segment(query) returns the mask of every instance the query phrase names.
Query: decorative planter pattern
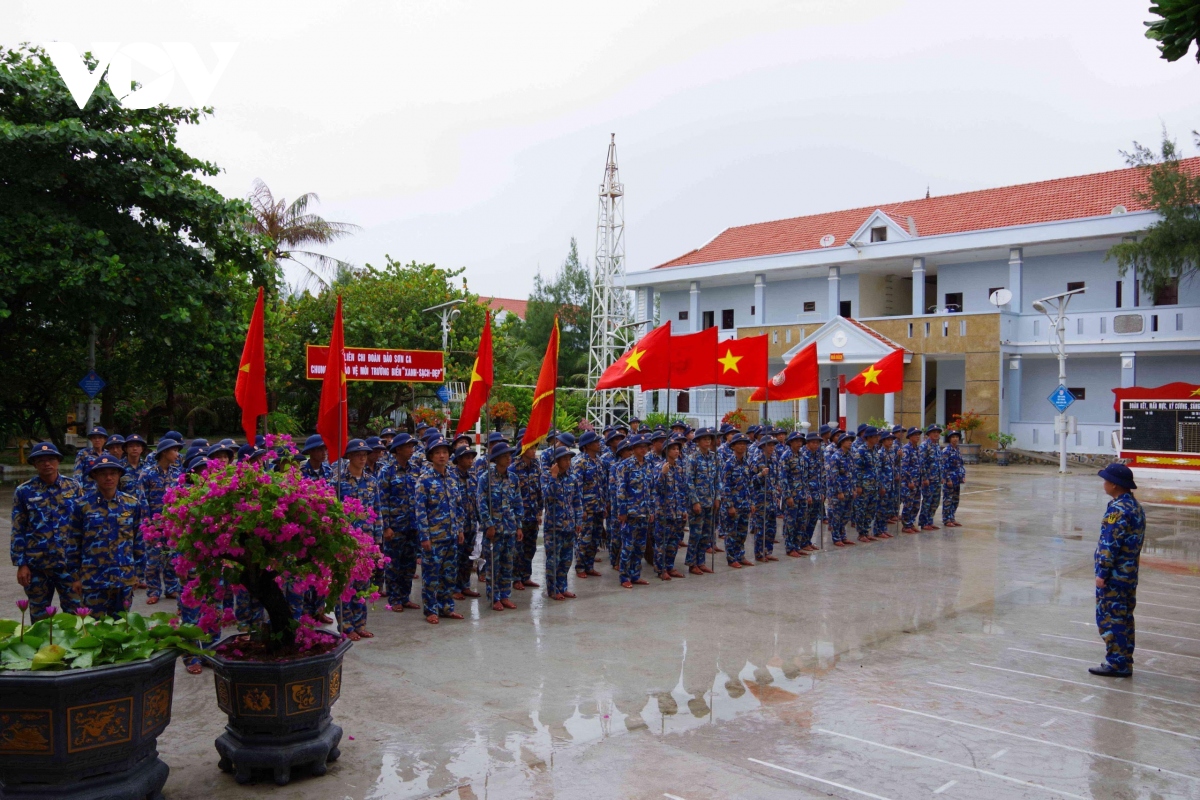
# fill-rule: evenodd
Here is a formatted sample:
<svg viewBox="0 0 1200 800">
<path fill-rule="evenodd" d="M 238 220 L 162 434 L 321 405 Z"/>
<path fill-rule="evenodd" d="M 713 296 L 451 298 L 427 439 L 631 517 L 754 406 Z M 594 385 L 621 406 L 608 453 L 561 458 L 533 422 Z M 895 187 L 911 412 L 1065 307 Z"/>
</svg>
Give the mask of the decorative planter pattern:
<svg viewBox="0 0 1200 800">
<path fill-rule="evenodd" d="M 163 650 L 147 660 L 80 670 L 0 673 L 0 798 L 54 798 L 58 800 L 159 798 L 170 768 L 158 758 L 157 739 L 171 719 L 176 650 Z"/>
<path fill-rule="evenodd" d="M 230 660 L 213 653 L 205 654 L 213 666 L 218 707 L 229 716 L 226 731 L 215 742 L 222 771 L 233 772 L 238 783 L 250 782 L 255 770 L 270 770 L 276 783 L 282 786 L 290 782 L 292 768 L 307 767 L 312 775 L 324 775 L 327 763 L 338 759 L 342 729 L 331 722 L 330 708 L 340 695 L 343 657 L 352 642 L 343 639 L 335 649 L 325 654 L 277 662 L 255 662 Z"/>
</svg>

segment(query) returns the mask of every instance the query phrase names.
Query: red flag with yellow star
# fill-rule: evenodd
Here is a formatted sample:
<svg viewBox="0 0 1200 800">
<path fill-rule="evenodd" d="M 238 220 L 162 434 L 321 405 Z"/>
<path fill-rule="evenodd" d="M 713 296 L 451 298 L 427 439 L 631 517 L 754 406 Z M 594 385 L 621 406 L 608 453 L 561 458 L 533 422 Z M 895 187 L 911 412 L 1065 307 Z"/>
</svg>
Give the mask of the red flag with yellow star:
<svg viewBox="0 0 1200 800">
<path fill-rule="evenodd" d="M 671 326 L 669 321 L 662 326 L 653 330 L 642 338 L 603 373 L 594 388 L 600 390 L 628 387 L 645 383 L 651 386 L 665 386 L 670 364 L 670 351 Z"/>
<path fill-rule="evenodd" d="M 762 386 L 768 381 L 768 358 L 767 335 L 763 335 L 739 339 L 729 339 L 718 343 L 716 357 L 716 377 L 714 382 L 720 385 L 757 388 Z"/>
<path fill-rule="evenodd" d="M 248 443 L 254 443 L 257 431 L 258 417 L 268 413 L 268 408 L 265 383 L 264 320 L 264 301 L 263 288 L 259 286 L 257 298 L 248 329 L 235 386 L 235 399 L 242 411 L 242 426 Z"/>
<path fill-rule="evenodd" d="M 476 358 L 473 364 L 467 393 L 460 414 L 456 435 L 461 435 L 474 426 L 479 419 L 481 411 L 489 396 L 493 381 L 493 355 L 492 332 L 490 322 L 490 311 L 485 311 L 485 320 Z"/>
<path fill-rule="evenodd" d="M 870 366 L 846 384 L 846 389 L 849 393 L 857 395 L 870 394 L 884 394 L 901 392 L 903 388 L 904 358 L 904 349 L 897 349 Z"/>
<path fill-rule="evenodd" d="M 348 440 L 348 422 L 347 381 L 345 371 L 342 299 L 339 294 L 332 328 L 325 371 L 323 379 L 316 429 L 327 447 L 330 462 L 341 458 Z"/>
<path fill-rule="evenodd" d="M 556 314 L 546 352 L 535 388 L 533 401 L 525 434 L 521 442 L 521 453 L 525 452 L 546 438 L 553 424 L 555 405 L 555 389 L 557 382 L 559 343 L 559 322 Z"/>
</svg>

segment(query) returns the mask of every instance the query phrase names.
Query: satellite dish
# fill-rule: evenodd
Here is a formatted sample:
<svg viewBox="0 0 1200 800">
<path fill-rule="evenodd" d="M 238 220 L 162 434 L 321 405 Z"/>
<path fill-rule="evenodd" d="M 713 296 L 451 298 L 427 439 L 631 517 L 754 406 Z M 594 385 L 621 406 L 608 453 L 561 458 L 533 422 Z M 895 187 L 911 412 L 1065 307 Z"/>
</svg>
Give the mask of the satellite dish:
<svg viewBox="0 0 1200 800">
<path fill-rule="evenodd" d="M 993 291 L 989 297 L 989 302 L 996 306 L 1001 306 L 1010 303 L 1013 297 L 1012 292 L 1007 289 L 1002 288 Z"/>
<path fill-rule="evenodd" d="M 832 234 L 826 234 L 821 237 L 820 242 L 820 247 L 829 247 L 833 245 L 835 241 L 835 236 Z"/>
</svg>

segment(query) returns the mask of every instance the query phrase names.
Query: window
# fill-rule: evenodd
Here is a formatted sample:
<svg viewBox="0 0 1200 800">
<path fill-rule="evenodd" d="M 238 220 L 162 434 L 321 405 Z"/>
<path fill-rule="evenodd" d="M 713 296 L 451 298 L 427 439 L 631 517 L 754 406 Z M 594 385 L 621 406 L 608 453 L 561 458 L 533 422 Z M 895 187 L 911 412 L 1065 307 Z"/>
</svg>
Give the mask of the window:
<svg viewBox="0 0 1200 800">
<path fill-rule="evenodd" d="M 713 327 L 715 324 L 714 320 L 715 312 L 713 311 L 704 311 L 702 314 L 702 328 L 707 329 Z"/>
<path fill-rule="evenodd" d="M 924 333 L 926 339 L 930 336 L 931 326 L 931 322 L 925 322 L 924 329 L 925 329 Z"/>
<path fill-rule="evenodd" d="M 772 331 L 772 343 L 777 344 L 779 341 L 779 334 L 777 329 Z"/>
<path fill-rule="evenodd" d="M 908 322 L 908 338 L 912 339 L 913 335 L 913 331 L 914 327 L 912 322 Z"/>
<path fill-rule="evenodd" d="M 852 302 L 848 300 L 844 300 L 839 302 L 839 315 L 846 318 L 852 318 Z"/>
<path fill-rule="evenodd" d="M 1154 305 L 1174 305 L 1178 304 L 1178 299 L 1179 277 L 1173 277 L 1163 284 L 1156 288 L 1154 295 Z"/>
<path fill-rule="evenodd" d="M 1082 400 L 1086 399 L 1086 389 L 1083 387 L 1068 387 L 1068 391 L 1074 396 L 1076 400 Z"/>
<path fill-rule="evenodd" d="M 687 321 L 689 318 L 689 312 L 685 310 L 678 313 L 678 319 L 681 321 Z"/>
<path fill-rule="evenodd" d="M 1077 282 L 1067 282 L 1067 291 L 1072 291 L 1081 290 L 1085 288 L 1085 281 L 1079 281 Z"/>
<path fill-rule="evenodd" d="M 727 309 L 722 310 L 721 327 L 724 330 L 729 330 L 734 328 L 734 309 Z"/>
<path fill-rule="evenodd" d="M 724 397 L 728 398 L 732 398 L 736 397 L 736 390 L 732 389 L 724 389 Z"/>
<path fill-rule="evenodd" d="M 753 317 L 756 313 L 756 306 L 752 305 L 750 309 L 750 313 Z"/>
<path fill-rule="evenodd" d="M 870 242 L 887 242 L 887 226 L 879 226 L 877 227 L 872 227 L 870 233 Z"/>
<path fill-rule="evenodd" d="M 1133 304 L 1135 307 L 1140 306 L 1140 281 L 1136 280 L 1133 281 L 1134 289 L 1134 302 Z"/>
<path fill-rule="evenodd" d="M 948 335 L 949 325 L 948 321 L 943 321 L 942 336 L 947 337 Z"/>
<path fill-rule="evenodd" d="M 1151 332 L 1158 332 L 1159 328 L 1159 319 L 1157 314 L 1153 314 L 1155 315 L 1151 315 L 1151 323 L 1150 328 Z"/>
<path fill-rule="evenodd" d="M 690 413 L 690 396 L 687 390 L 679 391 L 676 398 L 677 407 L 676 410 L 679 413 Z"/>
<path fill-rule="evenodd" d="M 959 327 L 959 336 L 967 336 L 967 319 L 961 319 Z"/>
<path fill-rule="evenodd" d="M 1118 280 L 1116 283 L 1115 306 L 1117 308 L 1121 308 L 1123 300 L 1123 281 Z"/>
<path fill-rule="evenodd" d="M 959 292 L 953 293 L 945 293 L 945 306 L 947 311 L 952 312 L 962 312 L 963 293 Z"/>
<path fill-rule="evenodd" d="M 816 305 L 815 301 L 805 301 L 803 304 L 803 311 L 807 313 L 816 311 Z"/>
<path fill-rule="evenodd" d="M 792 330 L 793 329 L 789 328 L 785 330 L 785 343 L 791 344 L 792 340 Z"/>
</svg>

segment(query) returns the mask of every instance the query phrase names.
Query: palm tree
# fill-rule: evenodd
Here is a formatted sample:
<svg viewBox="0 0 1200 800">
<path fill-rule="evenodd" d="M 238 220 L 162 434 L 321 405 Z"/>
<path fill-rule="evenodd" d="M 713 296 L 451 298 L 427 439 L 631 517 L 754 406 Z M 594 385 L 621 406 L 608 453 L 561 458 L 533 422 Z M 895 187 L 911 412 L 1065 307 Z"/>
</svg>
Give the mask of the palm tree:
<svg viewBox="0 0 1200 800">
<path fill-rule="evenodd" d="M 267 185 L 260 179 L 256 179 L 253 190 L 249 196 L 253 217 L 248 226 L 251 232 L 267 237 L 272 245 L 266 256 L 271 266 L 277 268 L 280 261 L 289 260 L 305 268 L 305 276 L 297 288 L 303 293 L 314 281 L 324 288 L 330 287 L 339 274 L 354 269 L 350 263 L 319 253 L 298 248 L 306 246 L 327 244 L 360 229 L 356 224 L 329 221 L 307 211 L 309 203 L 319 203 L 319 197 L 314 193 L 303 194 L 289 205 L 284 198 L 276 199 Z"/>
</svg>

